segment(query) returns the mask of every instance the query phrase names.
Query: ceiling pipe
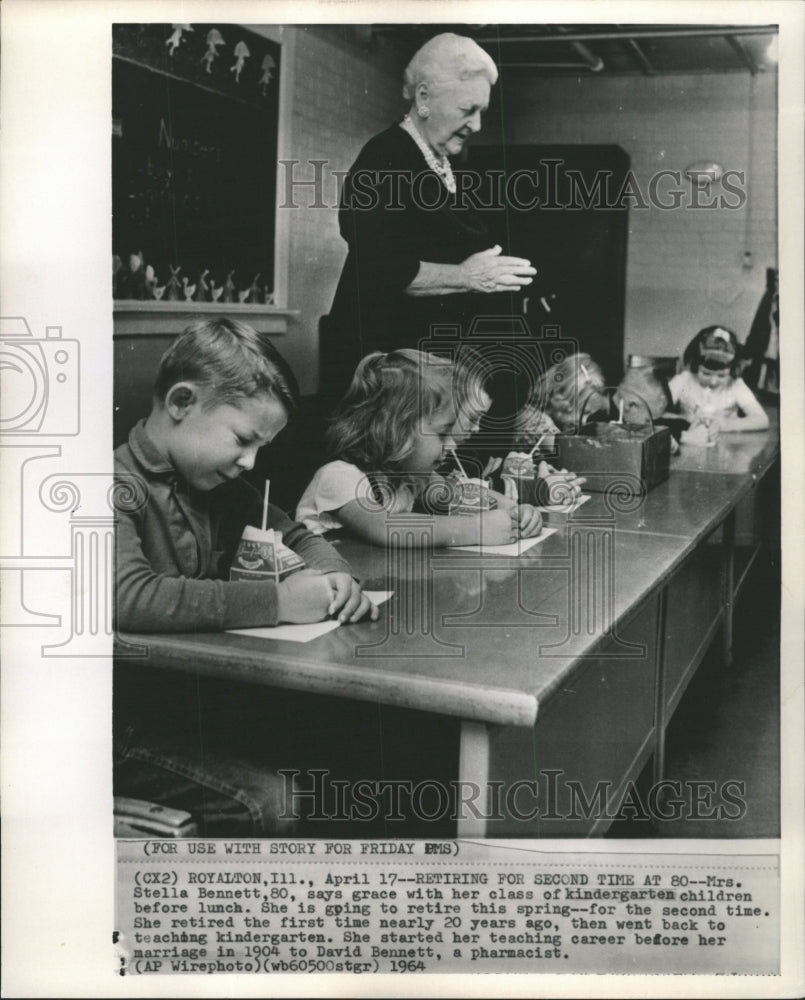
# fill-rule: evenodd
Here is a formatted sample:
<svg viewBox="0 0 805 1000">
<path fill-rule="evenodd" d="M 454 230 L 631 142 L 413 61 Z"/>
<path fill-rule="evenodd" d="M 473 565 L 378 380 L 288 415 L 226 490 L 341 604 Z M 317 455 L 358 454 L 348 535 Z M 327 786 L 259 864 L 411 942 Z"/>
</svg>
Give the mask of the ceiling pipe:
<svg viewBox="0 0 805 1000">
<path fill-rule="evenodd" d="M 569 43 L 572 47 L 582 58 L 585 62 L 588 69 L 594 72 L 601 72 L 604 68 L 604 62 L 602 58 L 594 54 L 586 45 L 579 41 L 570 41 Z M 564 26 L 557 26 L 557 32 L 566 38 L 571 31 Z"/>
<path fill-rule="evenodd" d="M 757 74 L 758 69 L 754 61 L 749 54 L 744 46 L 739 39 L 731 35 L 727 35 L 726 39 L 753 77 Z"/>
<path fill-rule="evenodd" d="M 637 30 L 617 32 L 572 32 L 561 35 L 529 35 L 484 37 L 480 35 L 473 40 L 480 44 L 496 45 L 503 43 L 520 43 L 524 42 L 559 43 L 609 40 L 700 37 L 754 35 L 769 35 L 779 33 L 776 25 L 741 27 L 727 26 L 720 28 L 682 29 L 653 29 L 646 31 Z"/>
<path fill-rule="evenodd" d="M 594 66 L 587 62 L 581 63 L 559 62 L 541 62 L 537 63 L 531 62 L 501 62 L 497 65 L 501 68 L 560 69 L 599 72 L 604 68 L 603 60 L 599 60 L 600 64 Z"/>
<path fill-rule="evenodd" d="M 585 46 L 581 43 L 577 42 L 570 42 L 573 47 L 584 59 L 589 69 L 594 72 L 599 72 L 604 69 L 604 62 L 601 57 L 597 57 Z"/>
<path fill-rule="evenodd" d="M 638 44 L 633 38 L 626 38 L 627 46 L 633 54 L 639 63 L 645 75 L 655 75 L 655 69 Z"/>
</svg>

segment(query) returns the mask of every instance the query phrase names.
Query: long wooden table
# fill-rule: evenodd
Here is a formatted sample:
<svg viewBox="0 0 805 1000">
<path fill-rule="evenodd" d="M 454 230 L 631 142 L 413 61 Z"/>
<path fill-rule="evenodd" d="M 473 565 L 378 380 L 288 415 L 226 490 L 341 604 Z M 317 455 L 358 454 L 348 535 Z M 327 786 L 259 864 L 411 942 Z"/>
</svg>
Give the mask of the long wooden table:
<svg viewBox="0 0 805 1000">
<path fill-rule="evenodd" d="M 708 453 L 708 471 L 697 467 L 705 459 L 685 451 L 672 462 L 671 476 L 638 503 L 595 495 L 572 515 L 549 518 L 555 533 L 517 559 L 430 548 L 375 548 L 345 537 L 338 544 L 367 589 L 395 590 L 377 622 L 341 627 L 305 645 L 222 633 L 122 636 L 123 642 L 146 649 L 145 657 L 126 656 L 120 661 L 129 668 L 146 661 L 150 666 L 405 708 L 460 719 L 458 781 L 483 789 L 474 809 L 467 809 L 457 822 L 458 836 L 573 836 L 603 833 L 612 820 L 607 810 L 574 816 L 568 782 L 576 782 L 588 799 L 605 784 L 604 802 L 616 803 L 653 755 L 655 780 L 663 778 L 665 726 L 712 640 L 723 625 L 725 655 L 729 656 L 735 563 L 734 513 L 775 465 L 780 450 L 777 429 L 756 434 L 726 435 Z M 526 780 L 540 785 L 540 814 L 523 819 L 524 808 L 501 808 L 488 797 Z M 426 531 L 419 520 L 393 522 L 398 542 L 408 533 Z M 727 456 L 741 457 L 729 471 Z"/>
</svg>

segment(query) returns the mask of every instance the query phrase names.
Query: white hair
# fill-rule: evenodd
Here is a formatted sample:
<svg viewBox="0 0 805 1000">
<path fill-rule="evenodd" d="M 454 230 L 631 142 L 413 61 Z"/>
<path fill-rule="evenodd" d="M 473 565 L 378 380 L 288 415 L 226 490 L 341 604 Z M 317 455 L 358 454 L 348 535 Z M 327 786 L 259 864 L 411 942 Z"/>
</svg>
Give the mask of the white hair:
<svg viewBox="0 0 805 1000">
<path fill-rule="evenodd" d="M 403 95 L 409 102 L 414 100 L 417 86 L 424 83 L 437 88 L 441 84 L 463 80 L 479 75 L 485 77 L 491 86 L 497 82 L 498 70 L 492 58 L 471 38 L 450 33 L 442 33 L 431 38 L 414 55 L 404 72 Z"/>
</svg>

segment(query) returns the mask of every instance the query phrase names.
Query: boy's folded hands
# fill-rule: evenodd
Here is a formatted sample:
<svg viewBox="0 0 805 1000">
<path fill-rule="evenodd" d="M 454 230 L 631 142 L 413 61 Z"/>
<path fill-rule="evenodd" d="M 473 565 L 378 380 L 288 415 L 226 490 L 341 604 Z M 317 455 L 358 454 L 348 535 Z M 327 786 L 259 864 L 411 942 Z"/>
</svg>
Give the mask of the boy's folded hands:
<svg viewBox="0 0 805 1000">
<path fill-rule="evenodd" d="M 324 575 L 332 587 L 332 600 L 328 608 L 328 615 L 333 616 L 337 615 L 340 622 L 356 622 L 368 614 L 371 620 L 376 620 L 379 615 L 378 609 L 362 591 L 361 586 L 346 572 L 331 572 Z"/>
<path fill-rule="evenodd" d="M 376 620 L 379 613 L 354 579 L 345 572 L 318 573 L 314 570 L 306 569 L 294 574 L 277 585 L 278 601 L 278 621 L 290 623 L 313 623 L 337 615 L 340 622 L 356 622 L 368 614 L 371 620 Z"/>
</svg>

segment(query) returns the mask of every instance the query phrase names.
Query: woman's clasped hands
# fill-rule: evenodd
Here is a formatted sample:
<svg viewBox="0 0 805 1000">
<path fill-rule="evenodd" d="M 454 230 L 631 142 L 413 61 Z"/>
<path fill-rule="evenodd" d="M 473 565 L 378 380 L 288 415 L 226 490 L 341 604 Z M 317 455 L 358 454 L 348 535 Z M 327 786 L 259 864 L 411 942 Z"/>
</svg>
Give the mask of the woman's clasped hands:
<svg viewBox="0 0 805 1000">
<path fill-rule="evenodd" d="M 530 285 L 537 272 L 528 259 L 503 255 L 501 245 L 496 245 L 488 249 L 471 255 L 460 266 L 467 291 L 486 293 L 503 292 Z"/>
</svg>

